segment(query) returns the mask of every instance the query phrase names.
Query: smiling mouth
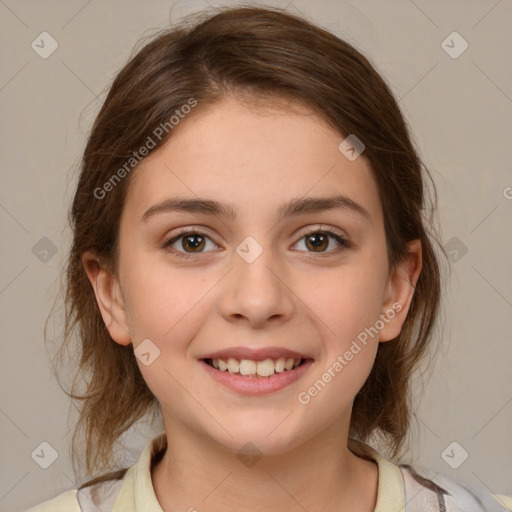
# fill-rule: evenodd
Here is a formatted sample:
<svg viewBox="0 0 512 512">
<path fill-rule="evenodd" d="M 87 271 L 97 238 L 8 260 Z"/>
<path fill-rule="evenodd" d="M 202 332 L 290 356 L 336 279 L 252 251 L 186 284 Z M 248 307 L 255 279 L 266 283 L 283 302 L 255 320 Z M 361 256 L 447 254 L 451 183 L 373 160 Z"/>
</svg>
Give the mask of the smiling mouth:
<svg viewBox="0 0 512 512">
<path fill-rule="evenodd" d="M 275 359 L 268 358 L 258 361 L 245 359 L 227 358 L 220 358 L 216 359 L 208 358 L 203 359 L 209 366 L 221 372 L 227 373 L 235 375 L 256 378 L 268 378 L 281 373 L 287 373 L 292 372 L 310 359 L 298 358 L 286 358 L 282 357 Z"/>
</svg>

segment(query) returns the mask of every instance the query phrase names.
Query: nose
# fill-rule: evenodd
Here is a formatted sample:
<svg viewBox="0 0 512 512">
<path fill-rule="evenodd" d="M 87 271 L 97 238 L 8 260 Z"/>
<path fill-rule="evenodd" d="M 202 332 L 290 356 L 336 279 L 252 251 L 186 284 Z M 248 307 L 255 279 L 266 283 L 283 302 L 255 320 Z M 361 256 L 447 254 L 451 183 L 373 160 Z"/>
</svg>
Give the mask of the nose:
<svg viewBox="0 0 512 512">
<path fill-rule="evenodd" d="M 265 247 L 254 261 L 249 258 L 242 257 L 237 253 L 233 255 L 233 267 L 223 284 L 220 306 L 221 312 L 225 319 L 231 322 L 245 323 L 254 328 L 260 328 L 271 322 L 276 324 L 288 321 L 294 313 L 296 301 L 289 273 L 273 252 L 271 248 Z"/>
</svg>

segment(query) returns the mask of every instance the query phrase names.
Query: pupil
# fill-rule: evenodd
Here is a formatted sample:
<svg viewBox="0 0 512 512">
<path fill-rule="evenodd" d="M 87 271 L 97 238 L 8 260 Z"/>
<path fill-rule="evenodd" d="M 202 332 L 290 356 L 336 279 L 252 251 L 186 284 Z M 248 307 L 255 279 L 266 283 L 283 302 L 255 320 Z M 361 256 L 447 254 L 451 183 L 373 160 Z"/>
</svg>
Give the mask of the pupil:
<svg viewBox="0 0 512 512">
<path fill-rule="evenodd" d="M 195 235 L 190 235 L 185 238 L 184 240 L 186 240 L 186 244 L 190 246 L 193 249 L 201 249 L 204 244 L 204 239 L 201 235 L 193 234 Z M 195 244 L 194 242 L 190 243 L 191 239 L 192 241 L 194 239 L 198 239 Z"/>
<path fill-rule="evenodd" d="M 311 244 L 314 249 L 318 249 L 325 241 L 327 237 L 323 234 L 313 234 L 308 236 L 308 240 Z"/>
</svg>

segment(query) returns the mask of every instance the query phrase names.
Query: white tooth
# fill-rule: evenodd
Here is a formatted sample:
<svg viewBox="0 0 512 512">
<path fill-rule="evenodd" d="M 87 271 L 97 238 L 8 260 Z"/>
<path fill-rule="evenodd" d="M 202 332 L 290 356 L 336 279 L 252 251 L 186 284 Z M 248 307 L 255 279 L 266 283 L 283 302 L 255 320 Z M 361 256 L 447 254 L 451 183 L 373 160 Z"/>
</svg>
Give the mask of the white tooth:
<svg viewBox="0 0 512 512">
<path fill-rule="evenodd" d="M 229 373 L 238 373 L 240 368 L 239 367 L 239 363 L 236 359 L 232 358 L 228 358 L 227 367 Z"/>
<path fill-rule="evenodd" d="M 286 370 L 292 370 L 293 368 L 294 362 L 294 358 L 288 358 L 287 360 L 286 358 L 285 366 Z"/>
<path fill-rule="evenodd" d="M 258 375 L 262 377 L 267 377 L 271 376 L 275 373 L 281 373 L 286 370 L 291 370 L 297 367 L 300 363 L 302 359 L 287 358 L 281 357 L 276 360 L 269 358 L 262 361 L 256 361 L 244 359 L 240 361 L 234 358 L 222 359 L 212 359 L 212 364 L 214 368 L 234 374 L 238 374 L 246 376 L 251 376 Z"/>
<path fill-rule="evenodd" d="M 275 373 L 274 370 L 275 366 L 274 365 L 274 361 L 271 359 L 266 359 L 263 361 L 258 362 L 257 367 L 257 373 L 259 376 L 266 377 L 273 375 Z"/>
<path fill-rule="evenodd" d="M 285 358 L 281 357 L 275 361 L 275 371 L 276 373 L 280 373 L 284 371 L 285 369 Z"/>
<path fill-rule="evenodd" d="M 254 361 L 249 360 L 245 359 L 240 360 L 240 365 L 239 370 L 241 375 L 255 375 L 256 373 L 256 362 Z"/>
</svg>

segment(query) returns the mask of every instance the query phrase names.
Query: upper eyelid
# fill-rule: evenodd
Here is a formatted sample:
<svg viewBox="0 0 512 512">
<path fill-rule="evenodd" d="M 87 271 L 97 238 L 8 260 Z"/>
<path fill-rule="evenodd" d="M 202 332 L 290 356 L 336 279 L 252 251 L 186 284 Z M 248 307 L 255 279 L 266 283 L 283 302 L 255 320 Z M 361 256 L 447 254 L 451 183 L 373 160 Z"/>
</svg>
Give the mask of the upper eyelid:
<svg viewBox="0 0 512 512">
<path fill-rule="evenodd" d="M 331 231 L 341 237 L 346 238 L 348 237 L 344 230 L 329 225 L 323 224 L 318 224 L 299 229 L 297 233 L 298 234 L 302 233 L 302 237 L 312 232 Z M 196 226 L 192 225 L 182 228 L 178 228 L 178 232 L 175 233 L 166 237 L 168 241 L 169 240 L 190 233 L 202 234 L 208 236 L 213 240 L 214 236 L 213 237 L 208 234 L 209 228 L 202 226 Z"/>
</svg>

